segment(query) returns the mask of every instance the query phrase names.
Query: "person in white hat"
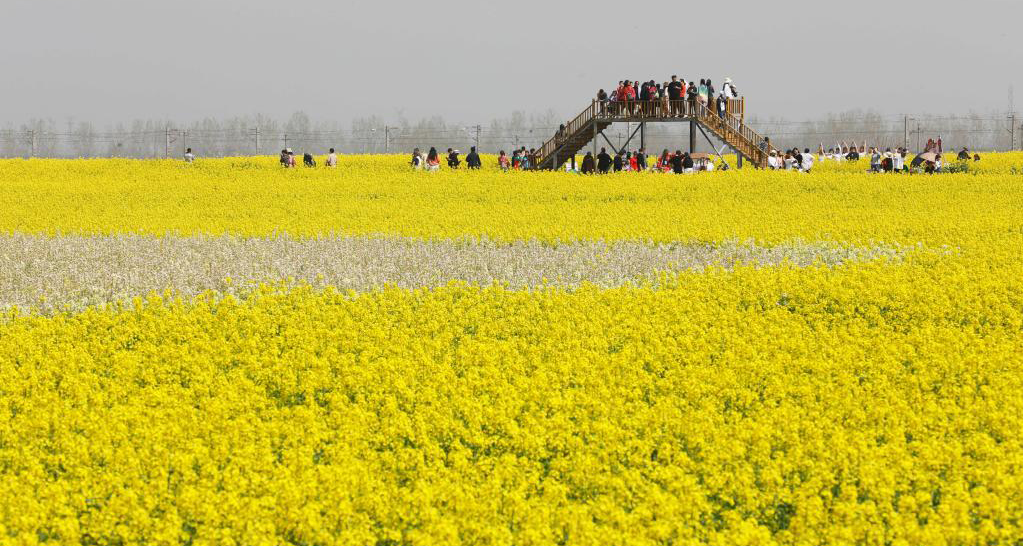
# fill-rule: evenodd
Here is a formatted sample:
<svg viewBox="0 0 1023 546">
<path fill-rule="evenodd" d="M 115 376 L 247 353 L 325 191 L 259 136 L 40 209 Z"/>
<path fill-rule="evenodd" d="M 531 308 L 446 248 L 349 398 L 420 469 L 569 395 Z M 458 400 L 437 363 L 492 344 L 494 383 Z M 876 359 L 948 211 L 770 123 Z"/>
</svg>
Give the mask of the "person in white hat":
<svg viewBox="0 0 1023 546">
<path fill-rule="evenodd" d="M 730 100 L 738 97 L 737 91 L 730 77 L 725 77 L 724 83 L 722 87 L 722 91 L 726 98 Z"/>
</svg>

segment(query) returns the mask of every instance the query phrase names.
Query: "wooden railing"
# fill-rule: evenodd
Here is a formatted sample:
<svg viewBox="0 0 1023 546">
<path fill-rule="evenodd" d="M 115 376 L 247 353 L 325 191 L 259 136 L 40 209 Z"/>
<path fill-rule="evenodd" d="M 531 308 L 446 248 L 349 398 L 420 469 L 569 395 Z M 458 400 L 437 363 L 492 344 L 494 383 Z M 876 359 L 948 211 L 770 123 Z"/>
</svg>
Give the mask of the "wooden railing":
<svg viewBox="0 0 1023 546">
<path fill-rule="evenodd" d="M 648 101 L 595 101 L 597 108 L 597 117 L 613 121 L 620 119 L 635 118 L 651 119 L 676 117 L 681 116 L 686 117 L 695 106 L 703 103 L 686 99 L 666 101 L 660 99 Z M 730 115 L 743 120 L 745 109 L 745 98 L 736 98 L 727 101 L 726 112 Z M 716 102 L 711 100 L 711 104 L 703 105 L 712 110 L 716 109 Z"/>
<path fill-rule="evenodd" d="M 564 130 L 559 130 L 555 136 L 543 144 L 537 152 L 537 156 L 538 160 L 543 160 L 551 156 L 564 142 L 577 133 L 585 128 L 597 116 L 597 102 L 595 99 L 588 108 L 587 108 L 566 125 Z"/>
<path fill-rule="evenodd" d="M 595 100 L 552 138 L 544 143 L 530 159 L 534 167 L 549 158 L 571 139 L 579 137 L 580 132 L 590 127 L 591 123 L 604 122 L 654 120 L 680 117 L 697 120 L 714 131 L 730 145 L 759 164 L 766 164 L 766 157 L 772 148 L 763 137 L 744 124 L 745 98 L 729 100 L 723 117 L 714 106 L 687 99 L 674 101 L 642 101 L 612 102 Z"/>
</svg>

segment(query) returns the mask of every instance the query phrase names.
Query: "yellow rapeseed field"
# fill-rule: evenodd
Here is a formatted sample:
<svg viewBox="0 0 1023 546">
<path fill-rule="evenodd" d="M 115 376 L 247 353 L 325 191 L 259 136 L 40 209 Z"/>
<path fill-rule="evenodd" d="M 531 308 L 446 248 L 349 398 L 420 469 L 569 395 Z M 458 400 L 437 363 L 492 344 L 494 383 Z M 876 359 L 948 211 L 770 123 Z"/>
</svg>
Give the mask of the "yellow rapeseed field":
<svg viewBox="0 0 1023 546">
<path fill-rule="evenodd" d="M 168 291 L 79 311 L 46 315 L 7 310 L 0 327 L 0 544 L 380 545 L 523 544 L 535 545 L 1020 544 L 1023 532 L 1023 177 L 1011 171 L 1023 155 L 985 156 L 994 171 L 934 176 L 873 176 L 826 164 L 810 175 L 746 170 L 693 176 L 627 174 L 596 178 L 560 173 L 411 173 L 400 158 L 345 157 L 339 169 L 280 170 L 272 159 L 199 160 L 194 166 L 158 160 L 0 161 L 0 231 L 42 237 L 105 233 L 316 237 L 333 233 L 430 239 L 487 238 L 491 240 L 699 242 L 752 241 L 759 245 L 823 242 L 848 246 L 894 245 L 907 250 L 896 257 L 809 266 L 744 264 L 665 273 L 647 286 L 516 289 L 455 284 L 433 289 L 317 290 L 285 280 L 234 296 L 213 292 L 187 299 Z"/>
</svg>

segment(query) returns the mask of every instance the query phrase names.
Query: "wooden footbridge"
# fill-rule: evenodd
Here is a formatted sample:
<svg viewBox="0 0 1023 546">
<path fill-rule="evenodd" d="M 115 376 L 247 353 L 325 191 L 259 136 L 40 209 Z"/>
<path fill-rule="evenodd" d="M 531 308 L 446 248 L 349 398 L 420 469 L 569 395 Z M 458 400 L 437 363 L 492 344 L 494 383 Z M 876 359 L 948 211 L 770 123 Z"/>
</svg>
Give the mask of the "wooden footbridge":
<svg viewBox="0 0 1023 546">
<path fill-rule="evenodd" d="M 720 150 L 711 139 L 711 135 L 737 155 L 739 169 L 745 159 L 759 168 L 767 168 L 769 152 L 773 149 L 768 141 L 744 123 L 745 99 L 728 100 L 727 111 L 723 116 L 700 102 L 685 100 L 670 101 L 666 104 L 658 101 L 605 102 L 595 100 L 536 152 L 533 164 L 537 169 L 559 169 L 567 162 L 574 162 L 576 156 L 588 143 L 592 143 L 594 156 L 597 156 L 598 138 L 603 137 L 608 146 L 616 152 L 623 151 L 638 134 L 641 147 L 645 147 L 645 129 L 647 123 L 690 123 L 690 152 L 695 150 L 698 131 L 702 133 L 715 151 Z M 633 123 L 638 125 L 621 148 L 614 146 L 603 132 L 614 123 Z"/>
</svg>

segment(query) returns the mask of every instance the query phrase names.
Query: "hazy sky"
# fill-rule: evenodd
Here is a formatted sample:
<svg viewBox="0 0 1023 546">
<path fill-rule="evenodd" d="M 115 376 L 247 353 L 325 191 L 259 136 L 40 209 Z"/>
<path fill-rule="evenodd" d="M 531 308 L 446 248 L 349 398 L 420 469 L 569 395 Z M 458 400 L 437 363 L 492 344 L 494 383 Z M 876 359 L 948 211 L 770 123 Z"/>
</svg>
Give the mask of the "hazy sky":
<svg viewBox="0 0 1023 546">
<path fill-rule="evenodd" d="M 376 114 L 390 121 L 402 114 L 411 119 L 441 114 L 450 121 L 483 123 L 517 109 L 536 113 L 551 108 L 567 117 L 579 113 L 596 90 L 623 79 L 667 79 L 673 72 L 688 78 L 710 77 L 717 83 L 729 75 L 747 100 L 748 113 L 801 119 L 857 108 L 890 114 L 987 112 L 1007 107 L 1008 87 L 1014 84 L 1023 104 L 1023 0 L 922 1 L 912 0 L 807 2 L 739 0 L 717 2 L 513 0 L 508 2 L 353 0 L 3 0 L 0 71 L 4 75 L 0 123 L 19 123 L 34 117 L 112 122 L 146 117 L 183 121 L 261 112 L 282 119 L 302 109 L 315 119 L 340 119 Z"/>
</svg>

